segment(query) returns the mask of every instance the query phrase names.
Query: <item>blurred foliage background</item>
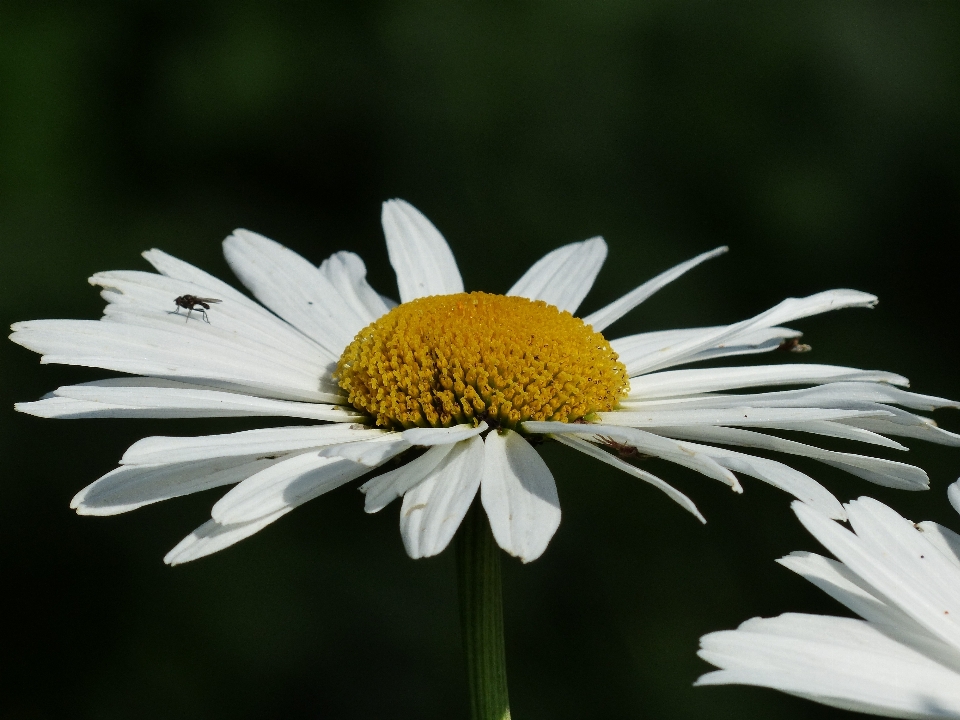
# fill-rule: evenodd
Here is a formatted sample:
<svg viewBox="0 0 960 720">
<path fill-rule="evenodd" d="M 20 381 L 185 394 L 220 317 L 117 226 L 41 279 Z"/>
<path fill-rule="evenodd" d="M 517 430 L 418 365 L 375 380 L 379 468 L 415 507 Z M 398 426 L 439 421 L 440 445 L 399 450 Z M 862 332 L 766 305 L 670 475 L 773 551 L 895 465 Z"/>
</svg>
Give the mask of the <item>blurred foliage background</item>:
<svg viewBox="0 0 960 720">
<path fill-rule="evenodd" d="M 591 311 L 672 264 L 723 243 L 733 251 L 673 284 L 612 328 L 610 334 L 737 321 L 790 297 L 839 286 L 868 290 L 882 297 L 876 311 L 848 311 L 796 323 L 815 350 L 803 360 L 897 371 L 912 378 L 917 391 L 959 398 L 956 283 L 960 218 L 960 5 L 948 3 L 495 2 L 122 2 L 30 3 L 7 0 L 0 9 L 0 313 L 3 324 L 30 318 L 96 318 L 104 304 L 84 279 L 97 270 L 147 267 L 138 252 L 157 246 L 232 281 L 218 244 L 235 226 L 249 227 L 285 243 L 317 263 L 336 249 L 353 249 L 365 257 L 376 288 L 396 293 L 379 226 L 379 202 L 401 196 L 421 208 L 450 240 L 469 288 L 504 292 L 535 258 L 557 245 L 602 233 L 612 254 L 583 310 Z M 17 415 L 11 407 L 61 385 L 105 376 L 101 371 L 40 365 L 35 355 L 6 342 L 0 346 L 3 485 L 0 550 L 6 611 L 0 716 L 14 718 L 452 718 L 467 712 L 451 554 L 413 563 L 402 552 L 395 507 L 369 517 L 350 486 L 311 503 L 248 541 L 196 564 L 169 569 L 162 555 L 208 516 L 215 492 L 104 519 L 76 517 L 67 506 L 74 492 L 114 467 L 125 448 L 144 435 L 223 433 L 264 424 L 258 421 L 52 421 Z M 704 528 L 651 488 L 557 447 L 547 447 L 563 501 L 564 521 L 547 554 L 532 565 L 506 562 L 505 595 L 511 689 L 515 718 L 841 718 L 847 714 L 757 688 L 691 688 L 708 666 L 694 656 L 700 634 L 786 611 L 844 613 L 828 598 L 772 561 L 793 549 L 820 550 L 790 513 L 788 496 L 747 478 L 743 497 L 678 467 L 651 462 L 649 468 L 690 494 L 710 521 Z M 793 461 L 845 500 L 869 492 L 916 520 L 935 519 L 960 528 L 943 491 L 960 473 L 960 451 L 911 443 L 910 460 L 929 470 L 933 490 L 912 494 L 878 488 L 822 465 Z M 937 419 L 956 430 L 960 419 L 942 410 Z"/>
</svg>

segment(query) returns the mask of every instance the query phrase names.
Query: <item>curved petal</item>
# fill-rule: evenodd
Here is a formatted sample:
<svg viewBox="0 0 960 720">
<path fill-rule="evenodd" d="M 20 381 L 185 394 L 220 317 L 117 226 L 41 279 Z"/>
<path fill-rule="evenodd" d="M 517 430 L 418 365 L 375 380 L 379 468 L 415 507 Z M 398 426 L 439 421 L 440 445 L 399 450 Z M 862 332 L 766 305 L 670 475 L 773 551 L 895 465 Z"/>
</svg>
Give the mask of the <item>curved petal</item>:
<svg viewBox="0 0 960 720">
<path fill-rule="evenodd" d="M 421 456 L 402 466 L 369 480 L 359 488 L 365 495 L 364 511 L 368 513 L 376 513 L 397 498 L 402 496 L 426 478 L 454 448 L 454 444 L 434 445 Z"/>
<path fill-rule="evenodd" d="M 692 514 L 702 523 L 707 523 L 705 519 L 691 500 L 685 495 L 657 477 L 614 456 L 584 439 L 571 435 L 558 435 L 547 436 L 576 450 L 601 461 L 648 483 L 665 493 L 668 497 Z"/>
<path fill-rule="evenodd" d="M 474 499 L 481 482 L 481 474 L 484 464 L 483 441 L 478 435 L 470 439 L 457 444 L 428 476 L 405 494 L 400 513 L 400 531 L 405 548 L 409 556 L 414 559 L 433 556 L 444 550 L 451 540 Z"/>
<path fill-rule="evenodd" d="M 948 500 L 956 511 L 960 514 L 960 481 L 956 481 L 948 487 Z"/>
<path fill-rule="evenodd" d="M 463 282 L 453 255 L 446 241 L 437 229 L 421 212 L 403 200 L 395 199 L 383 203 L 381 219 L 390 261 L 396 273 L 401 303 L 425 296 L 464 293 Z"/>
<path fill-rule="evenodd" d="M 321 274 L 327 278 L 343 299 L 359 317 L 369 324 L 387 313 L 389 309 L 383 299 L 369 284 L 366 279 L 366 268 L 364 262 L 357 254 L 345 250 L 333 254 L 322 263 L 319 269 Z"/>
<path fill-rule="evenodd" d="M 495 539 L 502 549 L 526 563 L 536 559 L 544 552 L 560 523 L 561 511 L 555 482 L 547 466 L 540 456 L 521 435 L 510 430 L 489 433 L 485 441 L 481 499 Z"/>
<path fill-rule="evenodd" d="M 728 247 L 722 246 L 710 251 L 703 253 L 660 274 L 618 299 L 583 319 L 586 324 L 592 326 L 595 331 L 600 332 L 643 302 L 659 290 L 703 262 L 728 252 Z"/>
<path fill-rule="evenodd" d="M 636 362 L 630 367 L 631 374 L 642 374 L 690 361 L 699 353 L 710 348 L 737 342 L 738 338 L 771 328 L 786 322 L 834 310 L 851 307 L 872 308 L 878 300 L 875 296 L 854 290 L 840 289 L 818 293 L 804 298 L 788 298 L 772 308 L 752 318 L 699 335 L 693 335 L 674 344 L 668 349 L 647 358 L 645 362 Z"/>
<path fill-rule="evenodd" d="M 600 236 L 588 240 L 567 244 L 549 253 L 534 264 L 508 291 L 507 295 L 523 297 L 533 300 L 541 300 L 564 311 L 575 312 L 591 288 L 607 254 L 607 245 Z"/>
<path fill-rule="evenodd" d="M 208 521 L 185 538 L 164 557 L 164 563 L 173 566 L 192 561 L 212 554 L 228 547 L 258 532 L 290 511 L 293 507 L 288 507 L 254 521 L 229 525 L 222 525 L 213 520 Z"/>
</svg>

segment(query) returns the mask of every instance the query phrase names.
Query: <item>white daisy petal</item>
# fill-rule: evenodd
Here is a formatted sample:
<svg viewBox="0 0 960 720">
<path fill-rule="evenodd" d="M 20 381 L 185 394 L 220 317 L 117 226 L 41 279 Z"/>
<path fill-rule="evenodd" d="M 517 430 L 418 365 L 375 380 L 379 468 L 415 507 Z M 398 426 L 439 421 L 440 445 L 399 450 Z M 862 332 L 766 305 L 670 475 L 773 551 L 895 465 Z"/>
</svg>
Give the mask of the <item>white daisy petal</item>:
<svg viewBox="0 0 960 720">
<path fill-rule="evenodd" d="M 342 297 L 324 273 L 298 254 L 274 241 L 247 230 L 238 229 L 223 242 L 224 254 L 233 271 L 260 302 L 337 357 L 367 323 Z"/>
<path fill-rule="evenodd" d="M 494 537 L 501 548 L 526 563 L 536 559 L 541 555 L 560 524 L 561 512 L 555 482 L 547 466 L 539 455 L 521 435 L 508 429 L 488 434 L 485 443 L 481 497 Z"/>
<path fill-rule="evenodd" d="M 960 514 L 960 481 L 956 481 L 948 487 L 948 500 L 956 511 Z"/>
<path fill-rule="evenodd" d="M 847 424 L 841 421 L 805 421 L 797 424 L 787 423 L 770 423 L 766 428 L 796 431 L 828 437 L 845 439 L 877 445 L 907 452 L 907 447 L 891 439 L 877 433 Z"/>
<path fill-rule="evenodd" d="M 102 286 L 101 296 L 109 303 L 105 310 L 105 320 L 163 327 L 179 332 L 191 332 L 200 337 L 227 343 L 242 343 L 264 354 L 271 354 L 276 362 L 285 365 L 293 358 L 310 369 L 319 369 L 336 360 L 335 356 L 326 353 L 322 348 L 249 298 L 212 277 L 202 285 L 153 273 L 134 271 L 109 271 L 97 273 L 89 279 L 90 284 Z M 175 306 L 174 298 L 185 294 L 220 299 L 212 322 L 204 324 L 198 316 L 188 322 L 183 311 Z M 182 262 L 168 256 L 169 261 Z"/>
<path fill-rule="evenodd" d="M 931 410 L 947 407 L 956 408 L 959 404 L 945 399 L 913 393 L 875 382 L 858 382 L 836 381 L 814 387 L 795 390 L 747 394 L 713 394 L 643 400 L 628 400 L 620 405 L 628 410 L 695 409 L 742 407 L 809 407 L 868 410 L 882 410 L 892 414 L 900 423 L 915 424 L 925 424 L 927 420 L 901 410 L 889 407 L 887 403 L 901 405 L 912 409 Z"/>
<path fill-rule="evenodd" d="M 467 424 L 454 426 L 449 428 L 413 428 L 402 432 L 403 439 L 412 445 L 425 446 L 437 445 L 454 443 L 466 440 L 485 431 L 488 427 L 486 422 L 482 421 L 476 427 Z"/>
<path fill-rule="evenodd" d="M 935 522 L 925 521 L 917 524 L 917 529 L 921 531 L 929 542 L 940 550 L 946 558 L 960 569 L 960 535 L 949 529 Z"/>
<path fill-rule="evenodd" d="M 851 381 L 908 385 L 907 379 L 895 374 L 877 371 L 869 371 L 837 366 L 809 364 L 788 364 L 763 366 L 712 368 L 689 370 L 664 371 L 632 378 L 628 400 L 632 401 L 685 396 L 741 388 L 798 384 L 818 384 Z"/>
<path fill-rule="evenodd" d="M 875 296 L 852 290 L 832 290 L 801 298 L 788 298 L 776 306 L 750 319 L 719 329 L 714 333 L 681 341 L 654 357 L 649 358 L 646 363 L 638 363 L 630 369 L 631 375 L 650 372 L 686 361 L 697 353 L 718 345 L 734 341 L 740 336 L 794 320 L 829 311 L 850 307 L 873 307 L 878 300 Z"/>
<path fill-rule="evenodd" d="M 409 556 L 414 559 L 434 556 L 446 548 L 466 514 L 479 488 L 485 461 L 483 441 L 478 435 L 454 446 L 442 461 L 418 484 L 405 494 L 400 513 L 400 530 L 405 548 Z"/>
<path fill-rule="evenodd" d="M 711 458 L 727 469 L 753 477 L 787 492 L 829 518 L 845 521 L 846 515 L 840 502 L 819 483 L 807 475 L 776 461 L 694 443 L 683 443 L 685 448 Z"/>
<path fill-rule="evenodd" d="M 703 676 L 695 684 L 704 685 L 740 683 L 772 688 L 844 709 L 888 716 L 909 718 L 960 717 L 960 686 L 958 674 L 891 638 L 870 624 L 854 619 L 789 614 L 770 619 L 755 618 L 744 623 L 735 631 L 712 633 L 701 638 L 700 657 L 723 669 Z"/>
<path fill-rule="evenodd" d="M 384 462 L 408 450 L 412 447 L 403 437 L 400 433 L 390 432 L 374 439 L 351 443 L 341 444 L 321 449 L 319 454 L 323 457 L 343 458 L 366 466 L 370 468 L 379 466 Z"/>
<path fill-rule="evenodd" d="M 871 622 L 892 628 L 903 627 L 915 633 L 921 630 L 920 626 L 895 605 L 888 603 L 879 593 L 843 564 L 817 554 L 808 552 L 794 552 L 776 561 L 781 565 L 801 576 L 861 617 Z"/>
<path fill-rule="evenodd" d="M 261 352 L 262 346 L 222 340 L 219 330 L 199 326 L 171 328 L 165 320 L 166 327 L 137 325 L 117 322 L 50 320 L 14 324 L 11 340 L 43 355 L 41 363 L 96 367 L 124 373 L 181 379 L 188 382 L 195 378 L 253 389 L 262 388 L 284 395 L 307 399 L 327 399 L 317 389 L 319 385 L 319 368 L 294 363 L 293 357 L 284 366 L 275 361 L 274 354 Z"/>
<path fill-rule="evenodd" d="M 758 448 L 813 458 L 880 485 L 910 490 L 923 490 L 929 488 L 929 478 L 923 470 L 912 465 L 876 458 L 821 449 L 801 443 L 747 430 L 722 427 L 701 426 L 693 427 L 664 428 L 657 430 L 672 438 Z"/>
<path fill-rule="evenodd" d="M 524 297 L 533 300 L 540 300 L 574 314 L 591 288 L 607 254 L 607 245 L 601 237 L 595 237 L 588 240 L 569 244 L 552 251 L 535 263 L 513 286 L 507 293 L 508 296 Z"/>
<path fill-rule="evenodd" d="M 678 504 L 697 518 L 700 522 L 705 524 L 706 520 L 688 497 L 668 484 L 652 474 L 623 461 L 584 439 L 571 434 L 547 435 L 555 440 L 589 456 L 601 461 L 648 483 L 659 489 Z"/>
<path fill-rule="evenodd" d="M 784 341 L 802 336 L 802 332 L 783 327 L 763 328 L 742 333 L 731 339 L 712 341 L 725 326 L 648 332 L 612 340 L 610 345 L 618 353 L 619 359 L 626 367 L 628 377 L 637 376 L 657 358 L 670 351 L 677 345 L 695 340 L 708 340 L 713 343 L 703 349 L 670 364 L 674 365 L 685 364 L 722 357 L 761 353 L 776 350 Z"/>
<path fill-rule="evenodd" d="M 793 408 L 733 407 L 735 408 L 675 410 L 617 411 L 597 413 L 597 420 L 603 424 L 640 428 L 711 425 L 726 426 L 763 427 L 771 424 L 800 423 L 809 421 L 872 418 L 889 415 L 887 411 L 866 411 L 801 407 Z"/>
<path fill-rule="evenodd" d="M 956 447 L 960 447 L 960 435 L 939 428 L 933 421 L 915 416 L 908 417 L 904 416 L 874 417 L 858 417 L 841 419 L 837 422 L 881 434 L 918 439 L 933 443 Z"/>
<path fill-rule="evenodd" d="M 226 283 L 198 268 L 186 262 L 157 249 L 152 249 L 141 253 L 143 257 L 162 275 L 172 279 L 189 283 L 204 290 L 203 294 L 236 303 L 251 308 L 255 308 L 257 313 L 268 315 L 262 308 L 242 293 Z"/>
<path fill-rule="evenodd" d="M 960 618 L 960 575 L 950 569 L 951 563 L 927 543 L 910 522 L 896 516 L 896 522 L 891 522 L 890 513 L 896 514 L 870 498 L 863 498 L 847 505 L 851 522 L 857 530 L 857 535 L 794 502 L 794 511 L 807 529 L 843 563 L 883 596 L 899 606 L 936 638 L 960 649 L 960 621 L 952 618 Z M 876 542 L 867 542 L 860 536 L 862 526 L 880 535 L 884 544 L 882 553 L 875 552 Z M 882 515 L 879 523 L 873 515 Z"/>
<path fill-rule="evenodd" d="M 118 378 L 58 388 L 52 396 L 36 402 L 20 403 L 15 406 L 17 410 L 42 417 L 78 418 L 83 417 L 156 418 L 270 416 L 293 417 L 326 421 L 352 423 L 365 420 L 364 416 L 353 410 L 334 405 L 276 400 L 207 389 L 183 383 L 152 378 Z"/>
<path fill-rule="evenodd" d="M 124 513 L 157 502 L 239 482 L 279 462 L 282 456 L 270 458 L 248 457 L 217 458 L 194 462 L 182 462 L 167 464 L 122 466 L 108 473 L 82 490 L 72 499 L 71 506 L 78 514 L 103 516 Z"/>
<path fill-rule="evenodd" d="M 334 424 L 326 425 L 268 428 L 226 434 L 196 437 L 148 437 L 137 442 L 126 451 L 121 460 L 122 465 L 137 465 L 159 463 L 189 462 L 211 458 L 281 453 L 370 439 L 384 435 L 384 431 L 373 429 L 362 425 Z"/>
<path fill-rule="evenodd" d="M 383 203 L 381 219 L 390 261 L 396 273 L 401 303 L 421 297 L 460 293 L 464 292 L 464 286 L 454 257 L 446 241 L 437 229 L 421 212 L 405 201 L 396 199 Z"/>
<path fill-rule="evenodd" d="M 369 480 L 360 487 L 361 492 L 365 492 L 365 512 L 370 513 L 377 512 L 394 500 L 402 496 L 426 478 L 454 448 L 455 444 L 434 445 L 422 455 L 414 460 L 400 467 Z"/>
<path fill-rule="evenodd" d="M 289 507 L 296 507 L 338 487 L 369 471 L 369 467 L 346 459 L 322 457 L 313 451 L 287 458 L 263 470 L 240 483 L 214 505 L 211 514 L 213 519 L 222 525 L 227 525 L 254 521 Z"/>
<path fill-rule="evenodd" d="M 726 484 L 739 493 L 742 489 L 733 473 L 723 467 L 710 457 L 701 453 L 689 451 L 684 444 L 634 428 L 611 425 L 550 422 L 526 422 L 521 425 L 526 432 L 562 435 L 568 434 L 589 436 L 595 442 L 602 442 L 605 437 L 634 449 L 645 455 L 650 455 L 661 458 L 688 468 Z"/>
<path fill-rule="evenodd" d="M 287 507 L 272 514 L 250 522 L 228 525 L 222 525 L 213 520 L 206 522 L 174 547 L 163 559 L 166 564 L 173 566 L 199 559 L 224 549 L 258 532 L 290 511 L 293 507 Z"/>
<path fill-rule="evenodd" d="M 595 331 L 600 332 L 643 302 L 659 290 L 703 262 L 728 252 L 728 247 L 722 246 L 701 254 L 662 273 L 641 285 L 612 303 L 584 318 L 585 323 L 592 326 Z"/>
<path fill-rule="evenodd" d="M 366 279 L 366 268 L 362 259 L 353 252 L 342 251 L 333 254 L 320 265 L 320 273 L 326 277 L 344 300 L 358 316 L 368 323 L 374 321 L 390 310 L 382 298 L 369 284 Z"/>
</svg>

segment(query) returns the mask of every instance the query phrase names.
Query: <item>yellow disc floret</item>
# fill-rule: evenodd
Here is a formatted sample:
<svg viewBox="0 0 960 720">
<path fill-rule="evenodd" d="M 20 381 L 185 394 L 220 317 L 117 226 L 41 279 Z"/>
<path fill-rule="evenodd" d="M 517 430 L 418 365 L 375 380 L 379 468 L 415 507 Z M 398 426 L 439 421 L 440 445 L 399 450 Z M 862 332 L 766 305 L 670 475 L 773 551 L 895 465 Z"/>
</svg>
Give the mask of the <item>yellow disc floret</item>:
<svg viewBox="0 0 960 720">
<path fill-rule="evenodd" d="M 426 297 L 402 304 L 362 330 L 340 356 L 336 375 L 351 404 L 375 418 L 377 425 L 398 429 L 417 427 L 443 427 L 480 420 L 511 428 L 526 420 L 577 421 L 595 412 L 612 410 L 629 388 L 625 367 L 604 337 L 581 320 L 545 302 L 476 292 Z"/>
</svg>

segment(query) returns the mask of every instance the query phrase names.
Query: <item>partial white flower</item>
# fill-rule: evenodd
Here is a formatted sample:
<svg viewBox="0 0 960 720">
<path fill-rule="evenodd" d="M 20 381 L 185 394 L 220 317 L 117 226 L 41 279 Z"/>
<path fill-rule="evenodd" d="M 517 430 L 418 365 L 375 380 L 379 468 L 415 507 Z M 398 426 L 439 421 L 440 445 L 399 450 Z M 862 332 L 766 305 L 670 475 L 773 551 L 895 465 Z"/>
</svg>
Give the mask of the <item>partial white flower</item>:
<svg viewBox="0 0 960 720">
<path fill-rule="evenodd" d="M 776 618 L 747 620 L 737 630 L 710 633 L 702 638 L 699 656 L 722 669 L 703 675 L 697 685 L 744 684 L 771 688 L 833 706 L 887 717 L 910 718 L 960 718 L 960 535 L 934 522 L 912 523 L 885 505 L 867 496 L 846 505 L 853 533 L 796 501 L 793 508 L 803 524 L 839 561 L 806 552 L 794 552 L 778 561 L 826 592 L 863 619 L 787 613 Z M 950 501 L 960 513 L 960 481 L 949 488 Z"/>
<path fill-rule="evenodd" d="M 394 199 L 383 205 L 383 227 L 400 294 L 400 305 L 369 286 L 363 261 L 353 253 L 337 252 L 317 267 L 290 250 L 256 233 L 238 229 L 223 242 L 228 264 L 260 303 L 197 268 L 155 249 L 143 254 L 158 272 L 100 272 L 90 279 L 108 303 L 101 321 L 41 320 L 14 324 L 13 341 L 42 354 L 41 362 L 88 366 L 124 373 L 128 376 L 62 387 L 39 401 L 18 404 L 19 411 L 52 418 L 288 417 L 320 423 L 193 438 L 152 436 L 133 444 L 118 467 L 77 494 L 72 504 L 80 514 L 111 515 L 208 488 L 234 486 L 213 507 L 212 518 L 166 555 L 171 565 L 202 557 L 247 537 L 307 501 L 365 475 L 366 511 L 375 512 L 401 497 L 401 535 L 411 557 L 432 556 L 444 550 L 478 492 L 500 547 L 527 562 L 541 555 L 561 521 L 554 479 L 533 445 L 552 438 L 657 487 L 703 522 L 690 499 L 633 462 L 648 455 L 675 462 L 742 491 L 736 473 L 755 477 L 785 490 L 831 518 L 845 518 L 841 504 L 814 479 L 778 462 L 717 446 L 737 446 L 811 457 L 881 485 L 916 490 L 928 488 L 927 474 L 908 464 L 819 448 L 758 430 L 794 431 L 906 450 L 891 435 L 960 446 L 960 438 L 907 411 L 958 406 L 954 402 L 898 390 L 907 379 L 887 372 L 822 365 L 788 363 L 747 367 L 668 369 L 707 360 L 791 347 L 801 333 L 782 324 L 830 310 L 874 305 L 874 295 L 837 289 L 784 303 L 734 325 L 642 333 L 607 342 L 600 332 L 687 270 L 726 251 L 720 247 L 670 269 L 582 320 L 574 317 L 608 254 L 602 237 L 565 245 L 542 258 L 503 296 L 466 292 L 453 254 L 438 230 L 413 206 Z M 175 314 L 170 310 L 191 306 L 188 296 L 217 299 L 206 314 Z M 755 392 L 756 387 L 797 386 L 803 389 Z"/>
</svg>

